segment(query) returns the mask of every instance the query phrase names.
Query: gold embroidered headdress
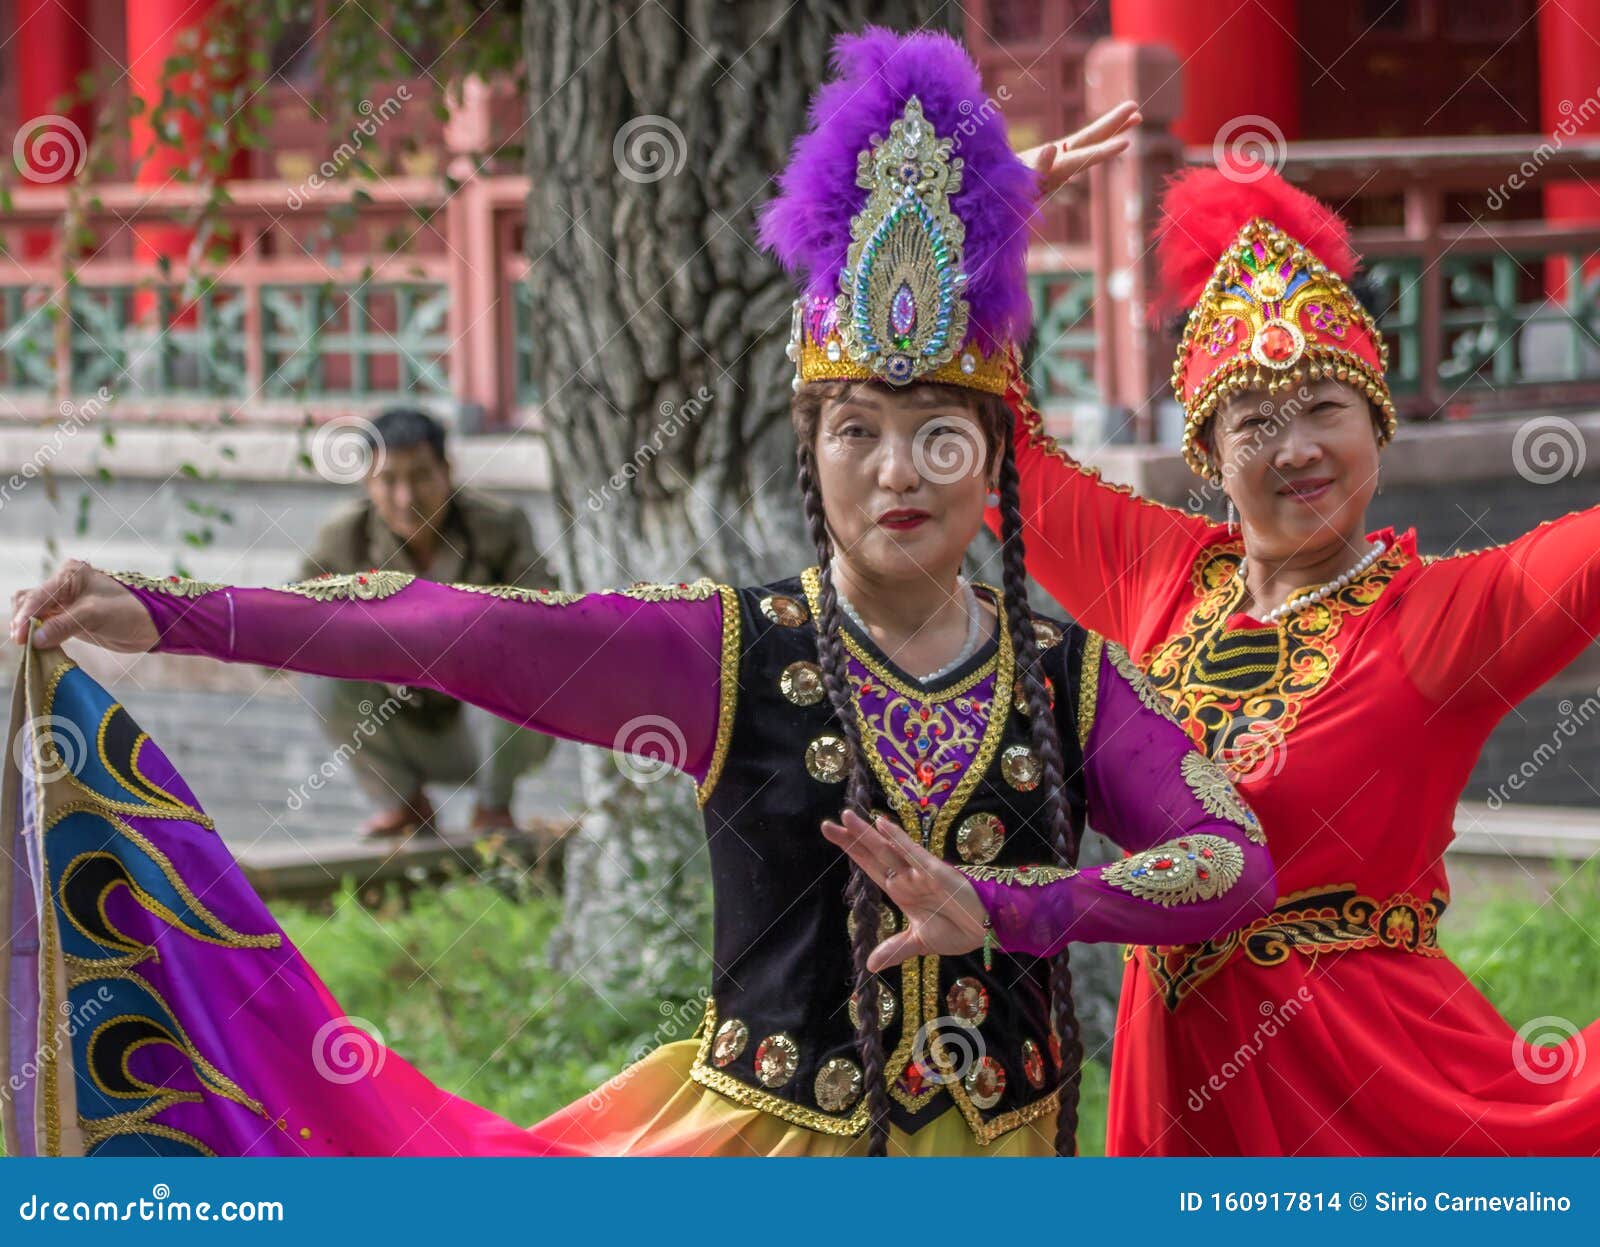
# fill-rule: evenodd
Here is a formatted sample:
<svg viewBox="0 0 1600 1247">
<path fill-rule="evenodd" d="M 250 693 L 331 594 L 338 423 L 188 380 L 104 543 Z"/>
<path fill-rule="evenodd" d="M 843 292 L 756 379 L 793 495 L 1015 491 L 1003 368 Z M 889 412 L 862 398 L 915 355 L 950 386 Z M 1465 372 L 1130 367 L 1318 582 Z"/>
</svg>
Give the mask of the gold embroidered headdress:
<svg viewBox="0 0 1600 1247">
<path fill-rule="evenodd" d="M 1014 348 L 1027 338 L 1033 312 L 1026 281 L 1027 225 L 1034 209 L 1035 177 L 1010 150 L 1003 123 L 983 94 L 976 68 L 960 46 L 943 34 L 872 31 L 837 41 L 833 60 L 839 76 L 818 90 L 811 107 L 812 128 L 799 139 L 780 181 L 782 192 L 761 213 L 761 239 L 805 286 L 795 305 L 789 353 L 796 366 L 795 383 L 836 378 L 870 379 L 898 386 L 918 381 L 949 383 L 1000 395 L 1014 376 Z"/>
</svg>

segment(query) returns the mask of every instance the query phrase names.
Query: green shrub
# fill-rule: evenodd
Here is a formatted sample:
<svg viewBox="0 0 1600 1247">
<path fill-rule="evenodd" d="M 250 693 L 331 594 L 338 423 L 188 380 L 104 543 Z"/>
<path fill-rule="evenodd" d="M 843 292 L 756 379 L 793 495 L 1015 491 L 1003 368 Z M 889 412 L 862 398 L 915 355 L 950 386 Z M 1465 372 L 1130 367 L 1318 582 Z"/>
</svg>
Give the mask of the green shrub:
<svg viewBox="0 0 1600 1247">
<path fill-rule="evenodd" d="M 1478 903 L 1461 931 L 1446 930 L 1442 942 L 1447 952 L 1515 1029 L 1538 1017 L 1557 1016 L 1581 1027 L 1600 1015 L 1600 977 L 1594 969 L 1600 954 L 1595 932 L 1600 932 L 1600 859 L 1592 859 L 1576 871 L 1566 864 L 1557 869 L 1552 899 L 1538 905 L 1516 895 L 1488 895 Z"/>
</svg>

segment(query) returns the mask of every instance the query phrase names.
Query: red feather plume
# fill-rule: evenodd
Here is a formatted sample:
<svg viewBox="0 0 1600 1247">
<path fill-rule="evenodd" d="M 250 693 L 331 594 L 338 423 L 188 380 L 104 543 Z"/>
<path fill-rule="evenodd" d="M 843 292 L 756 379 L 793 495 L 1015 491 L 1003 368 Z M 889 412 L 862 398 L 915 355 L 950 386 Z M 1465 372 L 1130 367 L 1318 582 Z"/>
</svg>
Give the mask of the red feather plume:
<svg viewBox="0 0 1600 1247">
<path fill-rule="evenodd" d="M 1289 184 L 1273 170 L 1259 166 L 1235 166 L 1231 176 L 1212 166 L 1184 169 L 1169 179 L 1162 201 L 1161 217 L 1155 231 L 1162 285 L 1154 309 L 1161 318 L 1188 310 L 1200 296 L 1220 257 L 1235 242 L 1240 229 L 1254 216 L 1265 219 L 1311 251 L 1330 270 L 1348 281 L 1359 262 L 1349 242 L 1347 225 L 1338 213 L 1311 195 Z"/>
</svg>

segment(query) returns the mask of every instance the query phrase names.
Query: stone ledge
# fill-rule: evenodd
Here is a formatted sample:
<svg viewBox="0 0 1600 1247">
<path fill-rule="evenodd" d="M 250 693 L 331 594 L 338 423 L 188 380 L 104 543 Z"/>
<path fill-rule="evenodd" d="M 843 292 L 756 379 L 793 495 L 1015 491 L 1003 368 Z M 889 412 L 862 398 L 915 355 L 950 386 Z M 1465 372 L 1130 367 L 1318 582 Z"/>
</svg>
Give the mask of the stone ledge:
<svg viewBox="0 0 1600 1247">
<path fill-rule="evenodd" d="M 102 466 L 110 467 L 119 479 L 170 479 L 182 464 L 190 464 L 206 479 L 304 484 L 321 487 L 348 484 L 326 480 L 304 464 L 300 455 L 309 454 L 314 430 L 249 427 L 188 428 L 101 422 L 76 426 L 58 423 L 33 426 L 0 425 L 0 488 L 30 464 L 58 475 L 94 476 Z M 550 485 L 549 457 L 541 438 L 532 432 L 449 437 L 447 446 L 458 475 L 482 487 L 517 490 L 547 490 Z M 115 446 L 104 447 L 100 435 L 106 427 L 115 433 Z"/>
<path fill-rule="evenodd" d="M 1447 851 L 1452 857 L 1512 857 L 1522 860 L 1581 863 L 1600 852 L 1600 816 L 1592 809 L 1518 804 L 1495 809 L 1484 803 L 1463 802 L 1457 805 L 1454 840 Z"/>
<path fill-rule="evenodd" d="M 486 848 L 495 860 L 513 859 L 550 882 L 558 881 L 564 838 L 578 829 L 576 822 L 540 818 L 514 832 L 415 836 L 401 843 L 362 841 L 354 838 L 254 847 L 239 852 L 238 863 L 251 887 L 264 899 L 316 900 L 336 892 L 346 878 L 353 881 L 361 893 L 393 882 L 410 883 L 476 870 L 484 861 Z"/>
</svg>

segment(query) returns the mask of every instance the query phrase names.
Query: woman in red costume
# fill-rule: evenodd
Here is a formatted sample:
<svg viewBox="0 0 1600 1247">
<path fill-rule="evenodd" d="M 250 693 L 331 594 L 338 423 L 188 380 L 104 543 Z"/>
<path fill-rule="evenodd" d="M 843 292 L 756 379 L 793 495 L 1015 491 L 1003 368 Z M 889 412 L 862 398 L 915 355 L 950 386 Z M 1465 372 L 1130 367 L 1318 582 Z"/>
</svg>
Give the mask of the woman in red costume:
<svg viewBox="0 0 1600 1247">
<path fill-rule="evenodd" d="M 1484 743 L 1503 715 L 1574 659 L 1600 632 L 1600 507 L 1567 515 L 1502 546 L 1444 558 L 1417 554 L 1415 531 L 1369 530 L 1365 515 L 1395 423 L 1379 329 L 1344 283 L 1356 264 L 1341 219 L 1271 173 L 1245 184 L 1207 168 L 1182 173 L 1167 192 L 1158 242 L 1168 302 L 1189 311 L 1172 382 L 1186 413 L 1185 459 L 1229 497 L 1228 525 L 1148 502 L 1079 465 L 1045 434 L 1019 386 L 1013 392 L 1029 572 L 1084 625 L 1122 644 L 1190 735 L 1229 768 L 1265 825 L 1277 869 L 1278 907 L 1242 930 L 1201 944 L 1131 948 L 1121 996 L 1112 1073 L 1107 1152 L 1120 1155 L 1593 1154 L 1600 1149 L 1600 1063 L 1581 1059 L 1600 1039 L 1594 1023 L 1558 1052 L 1527 1045 L 1439 948 L 1435 932 L 1449 893 L 1444 861 L 1456 805 Z M 911 910 L 959 898 L 964 885 L 918 854 L 860 825 L 829 830 Z M 995 924 L 1002 946 L 1049 927 L 1050 914 L 1040 911 Z M 891 951 L 904 956 L 920 939 L 916 920 Z"/>
</svg>

